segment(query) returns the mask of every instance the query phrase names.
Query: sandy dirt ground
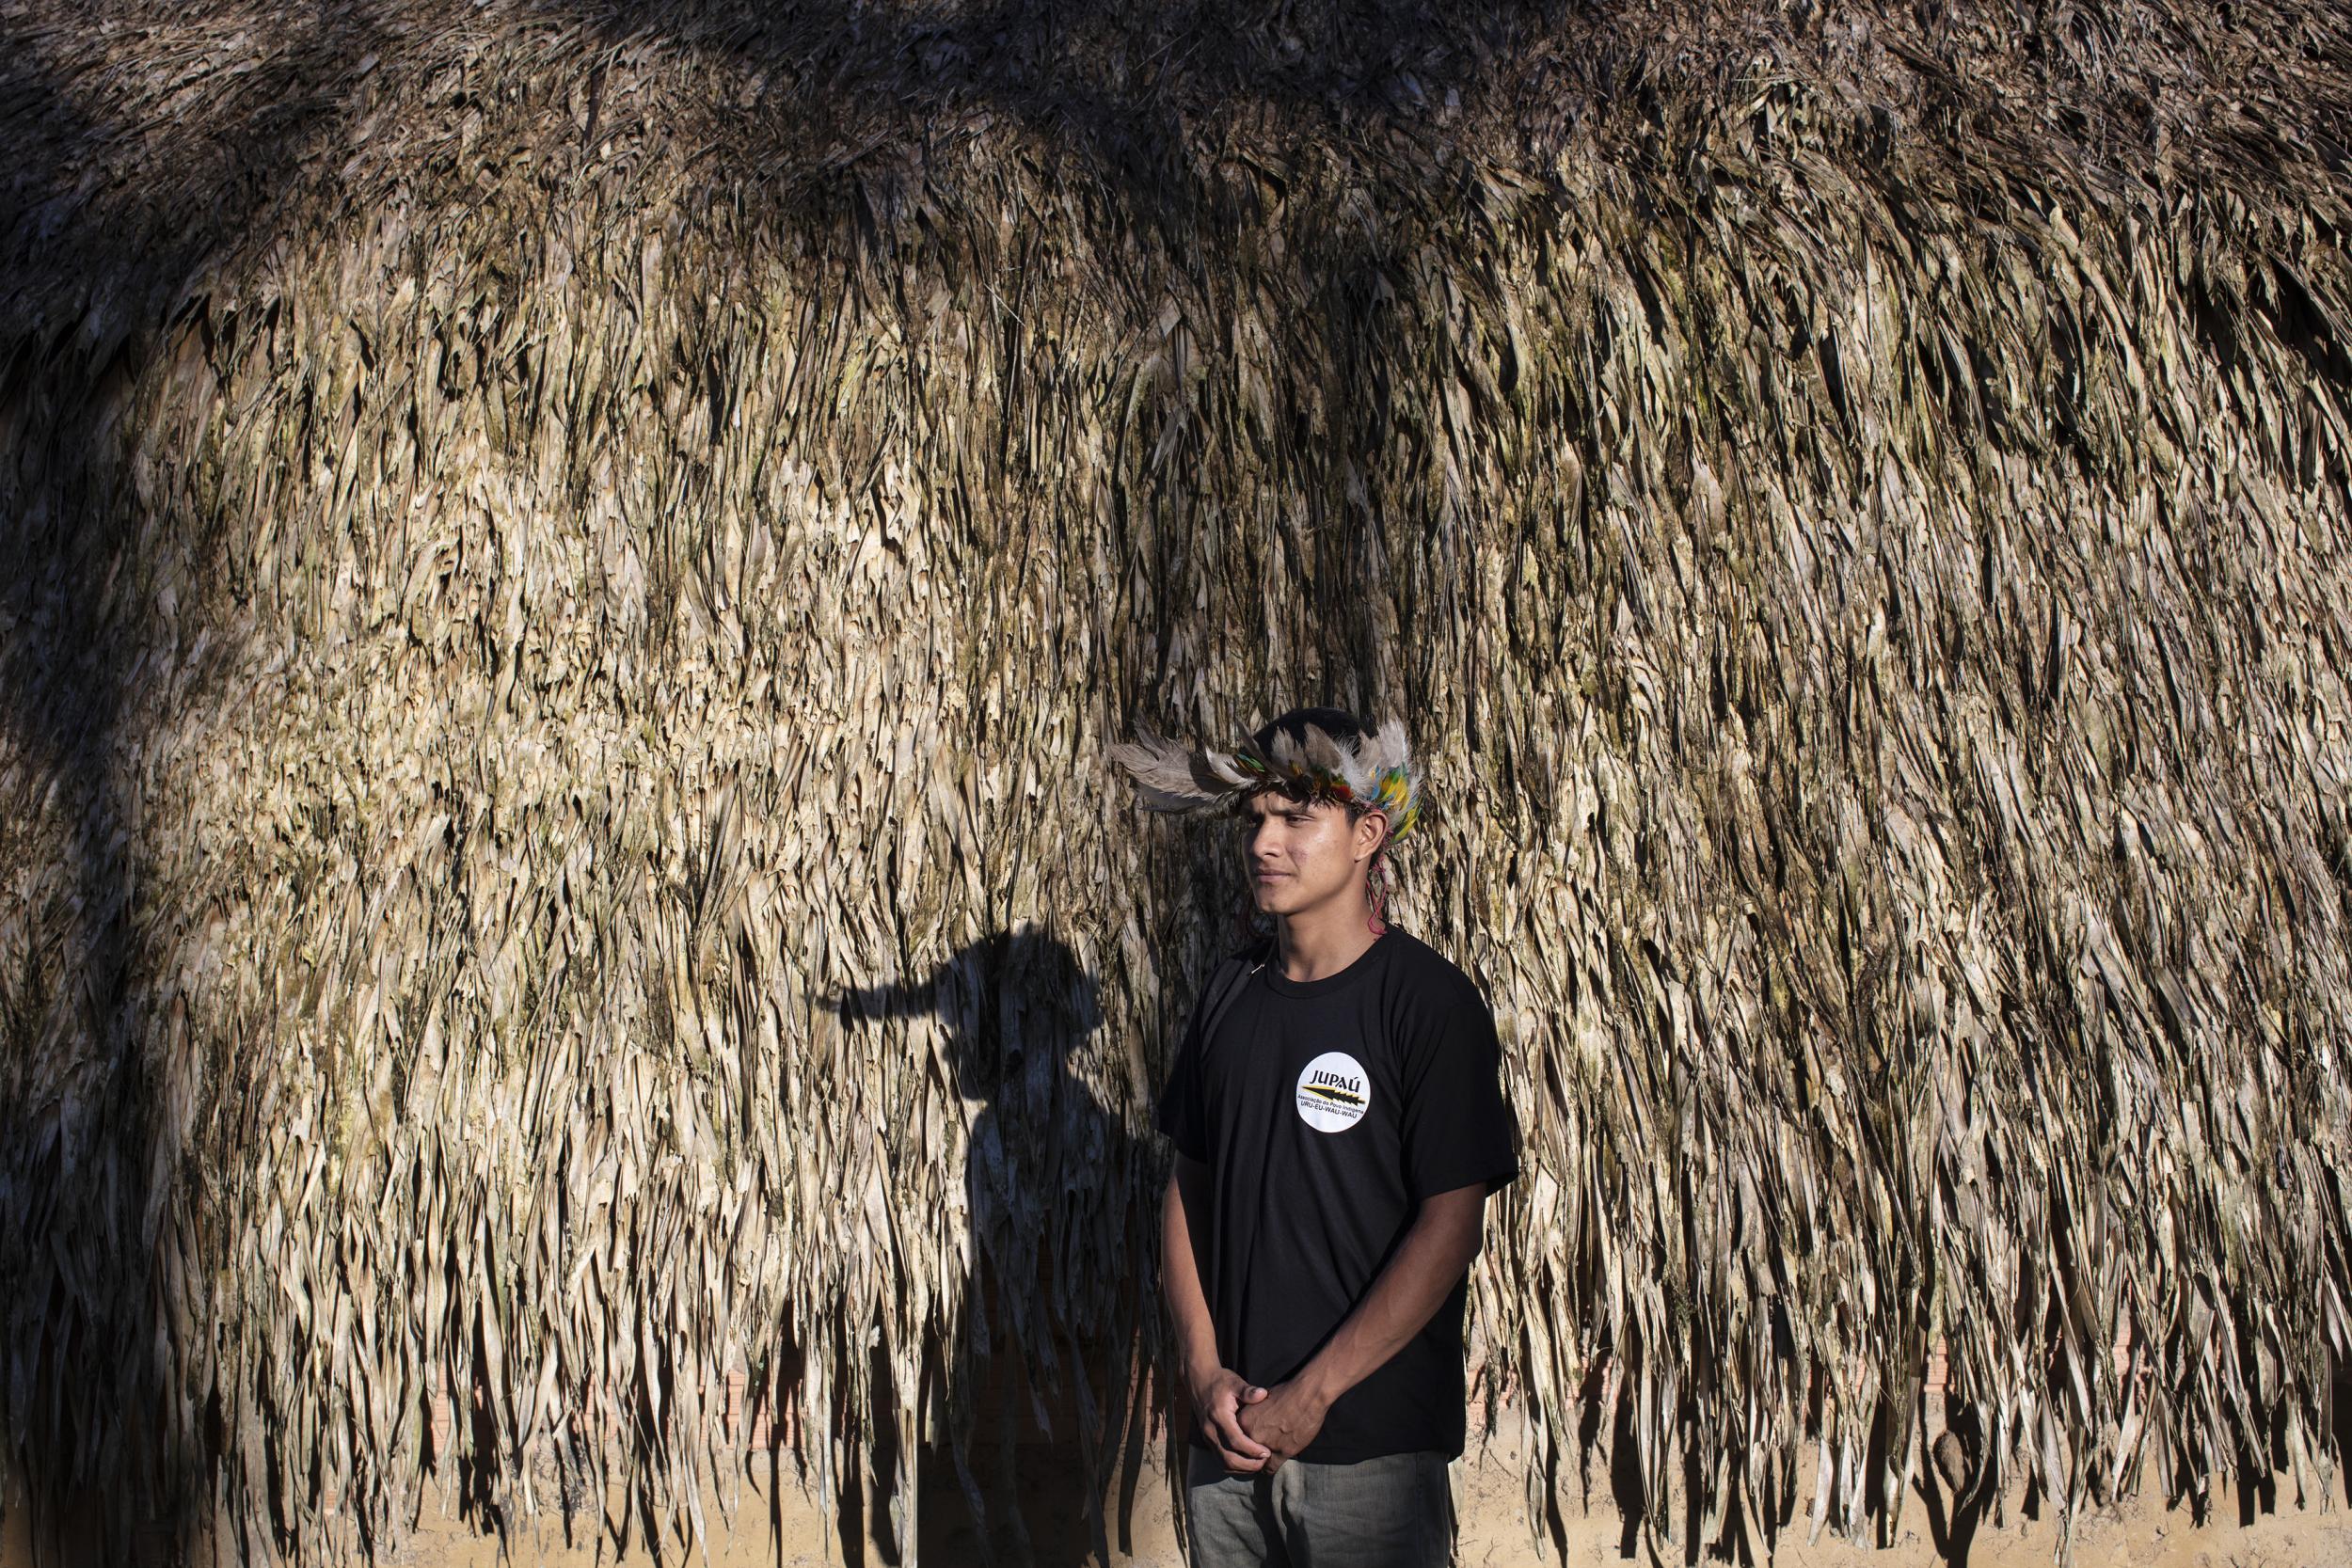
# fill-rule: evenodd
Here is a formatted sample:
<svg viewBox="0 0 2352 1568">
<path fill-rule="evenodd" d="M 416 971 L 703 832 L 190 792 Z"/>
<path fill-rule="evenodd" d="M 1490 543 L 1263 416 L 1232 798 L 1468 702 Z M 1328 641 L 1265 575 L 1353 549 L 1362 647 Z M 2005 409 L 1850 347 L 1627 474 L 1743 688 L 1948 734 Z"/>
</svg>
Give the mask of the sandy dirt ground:
<svg viewBox="0 0 2352 1568">
<path fill-rule="evenodd" d="M 2298 1510 L 2290 1500 L 2241 1526 L 2236 1497 L 2217 1497 L 2215 1520 L 2201 1527 L 2155 1499 L 2138 1498 L 2078 1520 L 2071 1560 L 2078 1568 L 2352 1568 L 2352 1513 L 2339 1498 L 2332 1509 Z M 713 1497 L 705 1511 L 714 1532 L 707 1548 L 712 1568 L 820 1568 L 846 1560 L 826 1545 L 819 1508 L 788 1481 L 774 1506 L 746 1485 L 734 1530 L 725 1528 Z M 1482 1463 L 1474 1456 L 1458 1467 L 1462 1519 L 1456 1560 L 1466 1568 L 1536 1568 L 1565 1560 L 1539 1547 L 1529 1531 L 1518 1470 L 1499 1453 Z M 1779 1568 L 1929 1568 L 1950 1560 L 1938 1549 L 1925 1511 L 1914 1499 L 1896 1545 L 1881 1550 L 1828 1535 L 1808 1545 L 1802 1517 L 1782 1534 L 1769 1560 Z M 1183 1568 L 1164 1473 L 1154 1465 L 1142 1473 L 1123 1533 L 1114 1516 L 1112 1562 L 1123 1568 Z M 986 1560 L 968 1513 L 949 1486 L 927 1485 L 919 1521 L 919 1561 L 932 1568 L 970 1568 Z M 1977 1568 L 2047 1568 L 2057 1560 L 2058 1533 L 2053 1520 L 2024 1520 L 2013 1506 L 2005 1525 L 1982 1524 L 1963 1560 Z M 501 1562 L 497 1544 L 463 1521 L 428 1513 L 421 1530 L 396 1560 L 406 1568 L 492 1568 Z M 1590 1514 L 1568 1519 L 1567 1564 L 1652 1563 L 1643 1546 L 1625 1554 L 1622 1524 L 1613 1507 L 1600 1497 Z M 511 1563 L 579 1568 L 616 1560 L 609 1543 L 600 1555 L 591 1541 L 566 1545 L 561 1528 L 545 1525 L 513 1539 Z M 1085 1526 L 1073 1517 L 1032 1519 L 1032 1561 L 1047 1566 L 1088 1561 Z M 884 1527 L 866 1532 L 846 1560 L 870 1568 L 900 1561 Z M 674 1543 L 658 1559 L 638 1546 L 622 1561 L 697 1563 L 701 1556 Z"/>
<path fill-rule="evenodd" d="M 788 1475 L 781 1489 L 741 1485 L 731 1528 L 715 1495 L 704 1500 L 710 1533 L 701 1548 L 672 1538 L 652 1551 L 640 1540 L 620 1553 L 590 1516 L 547 1517 L 514 1530 L 504 1544 L 450 1507 L 429 1502 L 412 1538 L 379 1560 L 397 1568 L 602 1568 L 607 1563 L 709 1564 L 711 1568 L 888 1568 L 906 1560 L 891 1540 L 887 1516 L 863 1522 L 847 1555 L 828 1545 L 822 1510 Z M 2241 1525 L 2238 1498 L 2223 1493 L 2205 1526 L 2146 1497 L 2090 1514 L 2077 1523 L 2071 1560 L 2077 1568 L 2352 1568 L 2352 1512 L 2339 1496 L 2328 1508 L 2300 1509 L 2282 1497 L 2278 1510 Z M 1628 1554 L 1621 1520 L 1604 1497 L 1587 1515 L 1568 1517 L 1566 1556 L 1539 1547 L 1529 1530 L 1518 1469 L 1503 1453 L 1469 1457 L 1457 1469 L 1461 1524 L 1456 1561 L 1465 1568 L 1637 1563 L 1645 1568 L 1670 1568 L 1683 1560 L 1677 1549 L 1657 1566 L 1639 1544 Z M 1777 1568 L 1931 1568 L 1946 1562 L 1924 1508 L 1914 1499 L 1895 1545 L 1880 1550 L 1828 1535 L 1808 1544 L 1802 1516 L 1784 1531 L 1766 1560 Z M 1111 1561 L 1120 1568 L 1183 1568 L 1164 1471 L 1154 1463 L 1138 1474 L 1123 1528 L 1114 1512 Z M 970 1514 L 943 1465 L 939 1482 L 927 1482 L 918 1516 L 919 1561 L 930 1568 L 971 1568 L 987 1560 Z M 1022 1456 L 1023 1490 L 1031 1514 L 1029 1560 L 1047 1568 L 1089 1562 L 1088 1529 L 1076 1512 L 1054 1513 L 1051 1488 L 1032 1484 L 1028 1474 L 1051 1462 L 1034 1451 Z M 2026 1520 L 2013 1506 L 2005 1524 L 1983 1523 L 1962 1560 L 1978 1568 L 2047 1568 L 2057 1561 L 2058 1532 L 2051 1519 Z M 0 1527 L 0 1568 L 35 1568 L 21 1510 L 11 1509 Z M 40 1565 L 99 1561 L 94 1554 L 40 1555 Z M 1000 1537 L 999 1563 L 1018 1560 L 1009 1540 Z"/>
<path fill-rule="evenodd" d="M 2352 1509 L 2297 1511 L 2291 1502 L 2241 1526 L 2234 1497 L 2222 1497 L 2216 1511 L 2223 1519 L 2197 1527 L 2185 1513 L 2141 1497 L 2078 1521 L 2070 1561 L 2086 1568 L 2352 1568 Z M 1533 1568 L 1564 1562 L 1530 1535 L 1518 1470 L 1499 1457 L 1460 1466 L 1461 1525 L 1456 1561 L 1466 1568 Z M 774 1512 L 747 1486 L 736 1530 L 725 1531 L 714 1506 L 705 1512 L 715 1532 L 708 1548 L 712 1568 L 818 1568 L 846 1560 L 824 1544 L 820 1510 L 787 1484 Z M 1950 1560 L 1938 1550 L 1923 1508 L 1906 1508 L 1900 1541 L 1883 1550 L 1824 1535 L 1808 1545 L 1802 1517 L 1783 1534 L 1768 1560 L 1781 1568 L 1932 1568 Z M 1163 1474 L 1154 1466 L 1144 1472 L 1123 1535 L 1114 1518 L 1112 1562 L 1123 1568 L 1181 1568 L 1184 1563 Z M 2012 1507 L 2006 1526 L 1981 1525 L 1963 1560 L 1977 1568 L 2047 1568 L 2057 1560 L 2058 1532 L 2052 1520 L 2025 1521 Z M 920 1520 L 919 1561 L 930 1568 L 970 1568 L 986 1560 L 965 1509 L 928 1485 Z M 459 1520 L 429 1517 L 399 1561 L 414 1568 L 491 1568 L 500 1561 L 497 1545 Z M 1621 1520 L 1604 1498 L 1588 1516 L 1568 1519 L 1567 1564 L 1641 1563 L 1653 1561 L 1640 1544 L 1626 1554 Z M 615 1560 L 609 1544 L 601 1557 L 589 1543 L 566 1547 L 560 1530 L 543 1529 L 514 1540 L 512 1562 L 574 1568 Z M 1032 1560 L 1048 1567 L 1089 1560 L 1082 1522 L 1041 1518 L 1032 1521 Z M 846 1560 L 870 1568 L 901 1560 L 883 1530 L 867 1537 Z M 677 1564 L 701 1560 L 674 1544 L 658 1560 Z M 640 1547 L 622 1560 L 657 1561 Z"/>
<path fill-rule="evenodd" d="M 599 1568 L 615 1562 L 724 1568 L 894 1568 L 908 1556 L 893 1539 L 889 1513 L 854 1495 L 837 1513 L 850 1526 L 848 1553 L 828 1544 L 824 1513 L 812 1490 L 804 1494 L 788 1464 L 781 1487 L 744 1478 L 735 1493 L 732 1526 L 717 1495 L 703 1499 L 709 1534 L 699 1546 L 672 1537 L 650 1550 L 635 1528 L 624 1552 L 593 1514 L 547 1515 L 514 1528 L 503 1542 L 447 1498 L 431 1497 L 409 1540 L 377 1560 L 395 1568 Z M 2071 1562 L 2077 1568 L 2352 1568 L 2352 1512 L 2341 1490 L 2322 1506 L 2296 1507 L 2290 1478 L 2280 1477 L 2276 1511 L 2244 1510 L 2234 1493 L 2219 1493 L 2207 1524 L 2144 1496 L 2086 1515 L 2075 1527 Z M 1540 1547 L 1530 1530 L 1514 1451 L 1499 1446 L 1472 1452 L 1455 1469 L 1461 1526 L 1456 1560 L 1466 1568 L 1637 1563 L 1645 1568 L 1674 1568 L 1684 1560 L 1678 1548 L 1656 1564 L 1642 1544 L 1631 1543 L 1604 1490 L 1588 1513 L 1566 1518 L 1566 1556 Z M 1893 1545 L 1882 1550 L 1828 1535 L 1809 1544 L 1801 1515 L 1757 1560 L 1781 1568 L 1924 1568 L 1957 1560 L 1979 1568 L 2046 1568 L 2057 1561 L 2058 1535 L 2054 1519 L 2029 1520 L 2013 1501 L 2003 1522 L 1984 1521 L 1958 1560 L 1940 1549 L 1941 1524 L 1915 1496 Z M 1051 1568 L 1091 1561 L 1089 1530 L 1054 1449 L 1024 1446 L 1017 1464 L 1032 1562 Z M 1110 1524 L 1111 1562 L 1122 1568 L 1183 1568 L 1165 1471 L 1155 1451 L 1132 1476 L 1124 1508 L 1114 1496 Z M 916 1524 L 919 1562 L 929 1568 L 972 1568 L 990 1560 L 947 1465 L 928 1467 Z M 100 1563 L 103 1555 L 88 1548 L 34 1553 L 24 1510 L 11 1498 L 0 1519 L 0 1568 Z M 997 1563 L 1022 1560 L 1013 1540 L 999 1529 Z"/>
</svg>

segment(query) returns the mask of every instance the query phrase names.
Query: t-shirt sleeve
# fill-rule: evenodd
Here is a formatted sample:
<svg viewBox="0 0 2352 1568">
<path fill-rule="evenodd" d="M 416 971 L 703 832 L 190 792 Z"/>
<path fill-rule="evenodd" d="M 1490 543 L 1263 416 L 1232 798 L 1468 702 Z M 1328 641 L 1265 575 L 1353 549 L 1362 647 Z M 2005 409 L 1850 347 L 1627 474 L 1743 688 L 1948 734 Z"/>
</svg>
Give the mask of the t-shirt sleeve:
<svg viewBox="0 0 2352 1568">
<path fill-rule="evenodd" d="M 1207 992 L 1193 1007 L 1158 1102 L 1154 1122 L 1180 1155 L 1204 1164 L 1209 1156 L 1200 1088 L 1200 1028 Z"/>
<path fill-rule="evenodd" d="M 1466 981 L 1431 998 L 1408 1023 L 1404 1083 L 1403 1163 L 1407 1192 L 1413 1200 L 1482 1182 L 1491 1194 L 1518 1175 L 1517 1126 L 1502 1086 L 1500 1047 L 1492 1013 L 1474 987 Z"/>
</svg>

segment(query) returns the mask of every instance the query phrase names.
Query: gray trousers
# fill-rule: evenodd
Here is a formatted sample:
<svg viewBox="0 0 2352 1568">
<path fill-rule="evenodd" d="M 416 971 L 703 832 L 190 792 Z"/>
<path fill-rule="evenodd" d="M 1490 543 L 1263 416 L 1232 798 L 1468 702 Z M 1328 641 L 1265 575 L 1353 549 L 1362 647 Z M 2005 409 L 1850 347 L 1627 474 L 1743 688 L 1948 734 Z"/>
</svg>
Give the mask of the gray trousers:
<svg viewBox="0 0 2352 1568">
<path fill-rule="evenodd" d="M 1271 1475 L 1232 1475 L 1213 1453 L 1191 1447 L 1186 1487 L 1194 1568 L 1444 1568 L 1451 1559 L 1454 1526 L 1446 1457 L 1434 1451 L 1391 1455 L 1347 1464 L 1284 1463 Z"/>
</svg>

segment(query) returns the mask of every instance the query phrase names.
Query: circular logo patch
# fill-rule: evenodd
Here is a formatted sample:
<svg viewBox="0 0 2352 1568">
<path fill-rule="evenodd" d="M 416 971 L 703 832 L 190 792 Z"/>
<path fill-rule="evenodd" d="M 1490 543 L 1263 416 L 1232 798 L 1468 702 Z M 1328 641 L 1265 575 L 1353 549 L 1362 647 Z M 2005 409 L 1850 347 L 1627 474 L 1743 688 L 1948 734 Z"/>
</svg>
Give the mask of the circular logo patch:
<svg viewBox="0 0 2352 1568">
<path fill-rule="evenodd" d="M 1370 1080 L 1359 1063 L 1347 1053 L 1333 1052 L 1317 1056 L 1306 1066 L 1297 1082 L 1295 1095 L 1297 1111 L 1303 1120 L 1320 1132 L 1337 1132 L 1352 1126 L 1362 1117 L 1369 1106 L 1371 1094 Z"/>
</svg>

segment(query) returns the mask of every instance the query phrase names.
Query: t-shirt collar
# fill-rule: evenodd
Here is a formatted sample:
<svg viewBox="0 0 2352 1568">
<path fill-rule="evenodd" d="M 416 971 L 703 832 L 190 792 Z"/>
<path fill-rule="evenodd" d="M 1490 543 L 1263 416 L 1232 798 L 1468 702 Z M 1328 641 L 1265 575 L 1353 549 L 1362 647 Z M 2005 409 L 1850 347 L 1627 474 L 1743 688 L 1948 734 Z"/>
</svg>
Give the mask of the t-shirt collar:
<svg viewBox="0 0 2352 1568">
<path fill-rule="evenodd" d="M 1258 973 L 1258 978 L 1278 995 L 1300 999 L 1327 996 L 1350 986 L 1379 969 L 1403 934 L 1392 925 L 1351 963 L 1334 974 L 1309 981 L 1294 981 L 1280 972 L 1279 954 L 1269 943 L 1269 958 Z"/>
</svg>

